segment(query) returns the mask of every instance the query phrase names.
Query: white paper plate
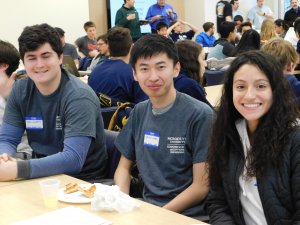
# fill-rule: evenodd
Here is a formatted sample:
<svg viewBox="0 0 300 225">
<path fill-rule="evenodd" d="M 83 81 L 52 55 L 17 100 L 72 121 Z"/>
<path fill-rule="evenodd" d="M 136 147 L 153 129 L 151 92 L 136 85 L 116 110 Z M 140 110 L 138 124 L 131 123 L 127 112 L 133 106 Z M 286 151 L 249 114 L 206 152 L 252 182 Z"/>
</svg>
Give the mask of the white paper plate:
<svg viewBox="0 0 300 225">
<path fill-rule="evenodd" d="M 79 191 L 68 194 L 64 193 L 65 188 L 61 188 L 59 191 L 58 198 L 59 201 L 70 203 L 90 203 L 92 199 L 93 198 L 90 198 L 86 197 L 83 193 Z M 82 187 L 84 189 L 90 188 L 89 187 L 94 184 L 82 184 L 78 186 Z"/>
</svg>

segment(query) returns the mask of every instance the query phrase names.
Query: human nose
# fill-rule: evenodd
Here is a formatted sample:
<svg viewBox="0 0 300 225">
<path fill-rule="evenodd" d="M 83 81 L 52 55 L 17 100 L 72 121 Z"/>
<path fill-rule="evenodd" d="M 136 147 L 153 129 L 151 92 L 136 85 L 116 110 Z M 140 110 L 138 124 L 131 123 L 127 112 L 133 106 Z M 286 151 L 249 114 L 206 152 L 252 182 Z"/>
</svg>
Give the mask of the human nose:
<svg viewBox="0 0 300 225">
<path fill-rule="evenodd" d="M 251 87 L 250 86 L 247 90 L 245 97 L 248 99 L 252 99 L 255 98 L 256 95 L 255 90 L 255 89 Z"/>
<path fill-rule="evenodd" d="M 151 69 L 150 72 L 149 80 L 152 82 L 156 82 L 158 79 L 157 72 L 153 69 Z"/>
</svg>

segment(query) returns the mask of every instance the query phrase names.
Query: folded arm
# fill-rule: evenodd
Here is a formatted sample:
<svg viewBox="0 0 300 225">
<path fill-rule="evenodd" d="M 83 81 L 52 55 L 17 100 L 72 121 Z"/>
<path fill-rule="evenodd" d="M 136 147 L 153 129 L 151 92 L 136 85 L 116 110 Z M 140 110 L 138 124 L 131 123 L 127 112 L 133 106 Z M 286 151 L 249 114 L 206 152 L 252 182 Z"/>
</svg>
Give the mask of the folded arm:
<svg viewBox="0 0 300 225">
<path fill-rule="evenodd" d="M 131 175 L 130 173 L 133 162 L 129 160 L 122 155 L 120 159 L 120 161 L 116 170 L 114 177 L 115 184 L 119 186 L 121 191 L 127 194 L 129 194 L 130 187 Z"/>
<path fill-rule="evenodd" d="M 205 166 L 205 163 L 195 163 L 197 164 L 193 164 L 193 180 L 192 184 L 177 196 L 164 206 L 164 208 L 165 208 L 172 211 L 180 213 L 186 209 L 191 207 L 196 204 L 202 201 L 207 195 L 209 189 L 208 186 L 208 177 Z"/>
</svg>

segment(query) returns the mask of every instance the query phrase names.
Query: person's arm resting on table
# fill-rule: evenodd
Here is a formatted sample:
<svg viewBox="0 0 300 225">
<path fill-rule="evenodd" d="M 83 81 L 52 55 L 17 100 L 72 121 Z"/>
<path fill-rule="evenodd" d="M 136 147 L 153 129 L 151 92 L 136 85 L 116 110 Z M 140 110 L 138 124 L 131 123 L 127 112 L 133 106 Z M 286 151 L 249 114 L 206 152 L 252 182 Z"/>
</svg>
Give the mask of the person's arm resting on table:
<svg viewBox="0 0 300 225">
<path fill-rule="evenodd" d="M 192 184 L 163 207 L 167 209 L 179 213 L 192 206 L 200 202 L 207 196 L 209 188 L 208 187 L 208 177 L 205 166 L 206 165 L 203 161 L 203 163 L 199 163 L 193 164 L 193 180 Z"/>
<path fill-rule="evenodd" d="M 13 180 L 17 178 L 25 178 L 25 179 L 38 177 L 49 176 L 62 173 L 73 174 L 79 173 L 84 163 L 92 138 L 84 136 L 78 136 L 72 137 L 65 138 L 64 143 L 64 147 L 63 151 L 43 158 L 27 160 L 25 161 L 8 161 L 0 164 L 0 181 Z M 11 138 L 6 141 L 1 140 L 0 145 L 0 152 L 9 154 L 13 156 L 11 148 L 10 151 L 3 151 L 10 148 L 7 147 L 14 145 L 11 143 L 15 143 L 15 138 Z M 9 125 L 7 126 L 13 127 L 16 134 L 20 133 L 21 128 L 16 127 Z"/>
<path fill-rule="evenodd" d="M 131 177 L 130 171 L 133 164 L 133 162 L 129 160 L 122 155 L 120 159 L 119 163 L 114 176 L 114 180 L 116 185 L 119 186 L 120 190 L 124 193 L 129 194 Z"/>
</svg>

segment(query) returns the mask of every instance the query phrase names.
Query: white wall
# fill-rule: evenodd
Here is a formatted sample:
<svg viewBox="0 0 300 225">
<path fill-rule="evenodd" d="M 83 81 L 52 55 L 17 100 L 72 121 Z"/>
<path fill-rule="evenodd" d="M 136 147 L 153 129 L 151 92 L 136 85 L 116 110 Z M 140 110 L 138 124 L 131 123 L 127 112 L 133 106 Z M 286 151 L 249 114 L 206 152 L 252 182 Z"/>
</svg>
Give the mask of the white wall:
<svg viewBox="0 0 300 225">
<path fill-rule="evenodd" d="M 89 9 L 88 0 L 0 0 L 1 9 L 0 18 L 0 24 L 1 30 L 0 35 L 0 39 L 8 41 L 15 45 L 18 48 L 17 40 L 25 26 L 29 26 L 46 22 L 52 26 L 58 26 L 65 30 L 66 42 L 74 43 L 75 39 L 85 34 L 83 27 L 84 23 L 89 20 Z"/>
<path fill-rule="evenodd" d="M 216 18 L 215 11 L 216 3 L 220 0 L 185 0 L 185 20 L 195 25 L 202 31 L 203 29 L 202 27 L 203 23 L 207 22 L 208 21 L 212 22 L 216 24 Z M 243 14 L 244 20 L 246 20 L 248 11 L 254 6 L 256 5 L 257 1 L 258 0 L 239 0 L 240 4 L 240 8 L 239 9 Z M 281 0 L 265 0 L 265 5 L 269 6 L 271 10 L 272 10 L 274 14 L 274 18 L 277 19 L 279 14 L 279 9 L 278 5 L 280 1 Z"/>
</svg>

